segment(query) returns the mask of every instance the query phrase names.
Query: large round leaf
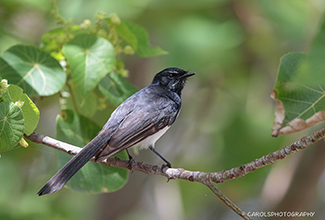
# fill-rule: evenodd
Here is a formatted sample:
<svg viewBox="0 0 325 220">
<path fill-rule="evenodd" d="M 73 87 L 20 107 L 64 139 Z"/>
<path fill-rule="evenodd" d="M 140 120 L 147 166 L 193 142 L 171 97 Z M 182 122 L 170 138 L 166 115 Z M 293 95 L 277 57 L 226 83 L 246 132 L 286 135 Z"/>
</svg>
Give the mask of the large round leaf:
<svg viewBox="0 0 325 220">
<path fill-rule="evenodd" d="M 62 88 L 66 81 L 66 75 L 58 61 L 56 60 L 48 54 L 32 46 L 17 45 L 10 48 L 2 54 L 3 61 L 0 59 L 1 68 L 0 70 L 0 74 L 2 78 L 7 79 L 10 84 L 14 84 L 21 87 L 28 95 L 33 96 L 47 96 L 52 95 L 56 93 Z"/>
<path fill-rule="evenodd" d="M 13 103 L 11 102 L 1 102 L 0 105 L 0 151 L 3 150 L 8 150 L 16 146 L 23 136 L 24 130 L 24 119 L 23 114 L 20 108 Z"/>
<path fill-rule="evenodd" d="M 21 88 L 15 85 L 11 84 L 7 89 L 6 93 L 2 94 L 6 101 L 9 101 L 14 103 L 18 103 L 18 104 L 21 109 L 23 113 L 24 119 L 24 128 L 25 126 L 24 133 L 28 134 L 29 135 L 34 131 L 38 124 L 40 114 L 38 109 L 31 99 L 25 94 Z"/>
<path fill-rule="evenodd" d="M 62 50 L 67 59 L 69 65 L 71 69 L 71 76 L 74 81 L 79 89 L 85 94 L 93 90 L 104 76 L 113 69 L 115 65 L 115 51 L 113 45 L 107 40 L 103 38 L 93 35 L 86 34 L 82 34 L 77 36 L 66 44 L 64 46 Z"/>
</svg>

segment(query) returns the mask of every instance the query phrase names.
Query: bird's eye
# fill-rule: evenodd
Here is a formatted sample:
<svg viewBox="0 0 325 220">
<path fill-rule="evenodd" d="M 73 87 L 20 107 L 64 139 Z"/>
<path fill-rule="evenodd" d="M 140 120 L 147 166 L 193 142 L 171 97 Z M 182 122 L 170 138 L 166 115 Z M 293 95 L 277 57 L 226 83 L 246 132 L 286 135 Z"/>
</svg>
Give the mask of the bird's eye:
<svg viewBox="0 0 325 220">
<path fill-rule="evenodd" d="M 168 77 L 171 78 L 173 78 L 177 75 L 174 73 L 169 73 Z"/>
</svg>

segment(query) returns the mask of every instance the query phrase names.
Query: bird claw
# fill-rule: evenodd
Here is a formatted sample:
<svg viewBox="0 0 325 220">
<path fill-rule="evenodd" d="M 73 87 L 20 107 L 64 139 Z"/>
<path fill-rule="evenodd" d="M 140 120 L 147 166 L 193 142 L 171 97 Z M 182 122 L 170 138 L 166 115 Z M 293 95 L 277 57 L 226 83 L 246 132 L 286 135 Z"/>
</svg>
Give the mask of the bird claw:
<svg viewBox="0 0 325 220">
<path fill-rule="evenodd" d="M 132 170 L 133 173 L 132 167 L 132 163 L 136 161 L 131 157 L 130 159 L 129 157 L 128 166 L 127 168 L 130 170 Z"/>
<path fill-rule="evenodd" d="M 171 168 L 172 168 L 171 164 L 169 163 L 165 164 L 164 163 L 161 167 L 161 171 L 164 172 L 165 167 L 166 169 Z"/>
</svg>

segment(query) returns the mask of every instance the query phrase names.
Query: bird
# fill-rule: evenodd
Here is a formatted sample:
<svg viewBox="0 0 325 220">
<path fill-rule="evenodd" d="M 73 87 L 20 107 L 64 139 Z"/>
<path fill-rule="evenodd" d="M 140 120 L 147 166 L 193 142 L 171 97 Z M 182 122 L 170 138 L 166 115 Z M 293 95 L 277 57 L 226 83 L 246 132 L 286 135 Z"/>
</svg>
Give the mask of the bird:
<svg viewBox="0 0 325 220">
<path fill-rule="evenodd" d="M 95 161 L 99 161 L 114 155 L 122 150 L 126 150 L 129 156 L 130 165 L 133 159 L 127 150 L 130 147 L 136 145 L 141 149 L 149 149 L 161 158 L 166 164 L 162 165 L 171 168 L 171 164 L 155 150 L 155 143 L 170 127 L 174 123 L 180 112 L 181 106 L 181 94 L 187 78 L 196 74 L 179 68 L 171 67 L 158 72 L 154 77 L 151 84 L 135 93 L 127 99 L 115 109 L 106 123 L 96 137 L 89 142 L 85 147 L 61 168 L 37 193 L 39 196 L 54 193 L 61 189 L 89 160 L 95 157 Z"/>
</svg>

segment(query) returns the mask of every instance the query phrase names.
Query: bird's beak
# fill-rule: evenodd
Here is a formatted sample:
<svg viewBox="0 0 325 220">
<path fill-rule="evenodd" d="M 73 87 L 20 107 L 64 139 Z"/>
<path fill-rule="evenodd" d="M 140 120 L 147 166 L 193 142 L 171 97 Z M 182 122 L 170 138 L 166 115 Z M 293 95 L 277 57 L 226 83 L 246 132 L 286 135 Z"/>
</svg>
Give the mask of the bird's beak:
<svg viewBox="0 0 325 220">
<path fill-rule="evenodd" d="M 181 78 L 187 78 L 196 74 L 195 72 L 189 72 L 181 76 Z"/>
</svg>

